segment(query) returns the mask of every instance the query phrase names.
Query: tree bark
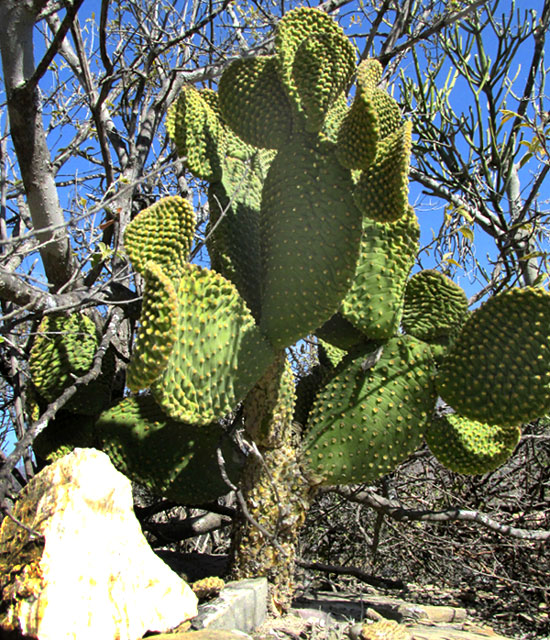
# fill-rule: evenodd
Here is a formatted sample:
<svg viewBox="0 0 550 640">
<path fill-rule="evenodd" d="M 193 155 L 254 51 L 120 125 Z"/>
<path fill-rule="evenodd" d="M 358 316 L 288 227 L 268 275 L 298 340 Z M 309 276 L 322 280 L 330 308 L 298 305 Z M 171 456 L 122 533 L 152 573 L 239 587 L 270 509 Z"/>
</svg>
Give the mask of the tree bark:
<svg viewBox="0 0 550 640">
<path fill-rule="evenodd" d="M 48 282 L 57 290 L 69 281 L 73 272 L 73 264 L 65 221 L 59 201 L 42 119 L 39 88 L 33 77 L 35 70 L 33 50 L 33 32 L 38 10 L 34 3 L 17 0 L 0 0 L 0 52 L 2 59 L 11 135 L 20 168 L 28 205 Z"/>
</svg>

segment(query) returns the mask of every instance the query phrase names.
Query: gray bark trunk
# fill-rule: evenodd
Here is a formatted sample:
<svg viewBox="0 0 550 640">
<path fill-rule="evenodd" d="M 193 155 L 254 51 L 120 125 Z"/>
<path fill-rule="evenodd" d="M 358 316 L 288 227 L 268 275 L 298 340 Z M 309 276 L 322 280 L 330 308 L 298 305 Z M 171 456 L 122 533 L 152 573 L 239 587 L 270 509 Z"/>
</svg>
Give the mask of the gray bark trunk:
<svg viewBox="0 0 550 640">
<path fill-rule="evenodd" d="M 29 209 L 36 234 L 47 280 L 57 289 L 69 280 L 73 272 L 70 245 L 56 187 L 41 114 L 39 90 L 35 83 L 28 83 L 34 72 L 33 33 L 37 10 L 31 3 L 18 0 L 0 0 L 0 52 L 2 60 L 10 124 L 10 131 L 18 161 L 25 190 Z"/>
</svg>

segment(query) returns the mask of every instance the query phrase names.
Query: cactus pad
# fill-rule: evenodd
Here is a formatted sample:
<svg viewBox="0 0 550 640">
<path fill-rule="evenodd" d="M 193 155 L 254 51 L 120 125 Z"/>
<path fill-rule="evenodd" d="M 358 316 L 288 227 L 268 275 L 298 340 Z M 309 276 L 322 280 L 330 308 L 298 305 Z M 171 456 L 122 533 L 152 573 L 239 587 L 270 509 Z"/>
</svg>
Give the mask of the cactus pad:
<svg viewBox="0 0 550 640">
<path fill-rule="evenodd" d="M 292 120 L 290 103 L 278 75 L 275 57 L 263 57 L 241 59 L 230 64 L 223 73 L 219 85 L 219 98 L 223 119 L 240 138 L 249 144 L 262 148 L 281 149 L 290 139 L 292 128 Z"/>
<path fill-rule="evenodd" d="M 464 290 L 444 275 L 434 270 L 424 270 L 414 275 L 406 285 L 402 325 L 405 332 L 424 341 L 430 341 L 447 336 L 454 332 L 464 319 L 468 309 L 468 301 Z"/>
<path fill-rule="evenodd" d="M 366 169 L 375 158 L 379 136 L 379 126 L 376 110 L 372 102 L 367 99 L 363 93 L 357 92 L 351 107 L 343 120 L 338 132 L 337 143 L 337 156 L 341 164 L 350 169 Z"/>
<path fill-rule="evenodd" d="M 345 89 L 354 70 L 354 53 L 348 39 L 343 39 L 341 34 L 311 35 L 299 45 L 295 55 L 292 78 L 296 85 L 301 105 L 306 115 L 306 130 L 313 132 L 320 131 L 323 126 L 329 110 Z"/>
<path fill-rule="evenodd" d="M 495 296 L 473 312 L 463 326 L 443 362 L 437 380 L 438 391 L 444 400 L 462 415 L 474 420 L 502 426 L 518 425 L 546 414 L 550 409 L 550 295 L 541 288 L 513 289 Z"/>
<path fill-rule="evenodd" d="M 519 441 L 521 434 L 519 427 L 510 426 L 506 427 L 496 426 L 468 419 L 456 414 L 450 414 L 433 420 L 425 433 L 425 439 L 431 451 L 440 463 L 449 469 L 458 473 L 475 475 L 487 473 L 494 470 L 503 464 L 512 454 Z"/>
<path fill-rule="evenodd" d="M 212 107 L 210 97 L 190 86 L 184 86 L 178 98 L 169 109 L 166 120 L 166 127 L 168 134 L 174 143 L 178 156 L 186 158 L 187 168 L 197 177 L 209 180 L 217 180 L 220 176 L 220 159 L 219 154 L 220 138 L 223 134 L 218 114 Z"/>
<path fill-rule="evenodd" d="M 40 324 L 29 358 L 29 367 L 31 378 L 35 388 L 42 398 L 49 402 L 53 401 L 77 378 L 82 376 L 88 372 L 92 366 L 95 353 L 99 345 L 99 338 L 95 325 L 91 319 L 82 313 L 74 313 L 69 316 L 46 316 Z"/>
<path fill-rule="evenodd" d="M 411 123 L 407 122 L 395 132 L 379 141 L 377 148 L 377 155 L 369 168 L 363 171 L 357 183 L 354 194 L 356 203 L 365 216 L 379 222 L 390 222 L 398 219 L 405 214 L 408 208 L 408 176 L 411 148 L 411 136 L 412 128 Z"/>
<path fill-rule="evenodd" d="M 409 272 L 413 265 L 418 249 L 419 225 L 414 211 L 409 207 L 407 214 L 395 222 L 379 223 L 364 218 L 360 254 L 352 286 L 342 302 L 340 309 L 341 315 L 371 339 L 386 339 L 395 334 L 400 322 L 405 288 Z"/>
<path fill-rule="evenodd" d="M 359 344 L 367 341 L 366 336 L 346 319 L 343 316 L 340 312 L 337 312 L 319 328 L 315 332 L 316 336 L 337 348 L 345 351 L 349 351 L 353 347 Z"/>
<path fill-rule="evenodd" d="M 304 446 L 310 470 L 323 485 L 370 482 L 391 471 L 419 446 L 426 423 L 435 403 L 435 391 L 433 383 L 433 363 L 428 345 L 407 337 L 399 337 L 391 340 L 373 354 L 363 351 L 344 361 L 330 381 L 320 392 L 310 412 Z"/>
<path fill-rule="evenodd" d="M 188 260 L 194 236 L 195 224 L 195 216 L 191 205 L 183 198 L 176 196 L 171 196 L 162 199 L 150 207 L 140 212 L 127 227 L 124 236 L 124 243 L 125 249 L 135 269 L 143 275 L 147 262 L 152 261 L 161 267 L 163 272 L 173 279 L 178 279 L 183 266 Z"/>
<path fill-rule="evenodd" d="M 276 348 L 284 348 L 318 327 L 331 317 L 348 289 L 355 269 L 361 233 L 361 214 L 355 206 L 351 195 L 352 185 L 349 173 L 335 159 L 333 149 L 326 143 L 314 143 L 308 139 L 294 141 L 274 159 L 268 172 L 263 191 L 261 227 L 262 235 L 263 280 L 261 328 Z"/>
<path fill-rule="evenodd" d="M 177 292 L 177 319 L 176 338 L 165 369 L 152 387 L 154 397 L 170 417 L 187 423 L 206 425 L 222 417 L 234 408 L 263 374 L 274 357 L 271 348 L 259 331 L 249 310 L 233 284 L 217 273 L 192 264 L 187 264 Z"/>
<path fill-rule="evenodd" d="M 132 392 L 149 386 L 159 377 L 167 365 L 169 356 L 173 347 L 176 336 L 177 318 L 176 314 L 177 304 L 176 293 L 173 283 L 163 272 L 160 266 L 152 262 L 148 262 L 145 266 L 143 273 L 146 283 L 142 306 L 138 336 L 127 371 L 127 383 Z"/>
<path fill-rule="evenodd" d="M 292 101 L 299 111 L 303 110 L 302 95 L 309 104 L 307 108 L 313 117 L 312 122 L 318 123 L 320 105 L 326 111 L 342 91 L 353 72 L 355 61 L 355 54 L 352 46 L 339 25 L 325 13 L 316 9 L 301 7 L 288 12 L 278 23 L 275 45 L 281 78 Z M 321 97 L 311 98 L 312 94 L 317 89 Z M 331 70 L 333 80 L 327 77 L 327 70 Z M 321 58 L 311 55 L 316 49 Z M 316 44 L 302 46 L 307 40 Z"/>
<path fill-rule="evenodd" d="M 210 216 L 207 244 L 213 268 L 235 284 L 256 319 L 260 317 L 261 299 L 260 283 L 261 273 L 260 240 L 260 207 L 263 182 L 273 156 L 273 151 L 259 150 L 239 142 L 238 137 L 229 132 L 226 138 L 226 154 L 223 161 L 223 173 L 221 181 L 211 184 L 208 193 Z M 243 251 L 243 239 L 246 243 Z"/>
<path fill-rule="evenodd" d="M 216 449 L 221 447 L 228 477 L 234 482 L 238 481 L 242 460 L 238 452 L 229 440 L 223 429 L 217 423 L 199 428 L 172 420 L 164 414 L 151 396 L 128 397 L 101 415 L 95 426 L 102 448 L 117 468 L 132 480 L 147 487 L 152 493 L 185 504 L 197 504 L 215 499 L 231 490 L 223 479 L 218 463 Z"/>
</svg>

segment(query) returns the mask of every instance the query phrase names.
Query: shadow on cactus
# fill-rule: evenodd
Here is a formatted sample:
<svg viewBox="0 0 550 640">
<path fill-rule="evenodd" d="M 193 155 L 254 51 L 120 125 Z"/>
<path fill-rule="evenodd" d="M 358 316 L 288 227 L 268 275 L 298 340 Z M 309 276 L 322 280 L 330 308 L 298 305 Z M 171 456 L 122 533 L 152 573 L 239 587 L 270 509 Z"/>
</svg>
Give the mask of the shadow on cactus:
<svg viewBox="0 0 550 640">
<path fill-rule="evenodd" d="M 186 87 L 169 113 L 167 129 L 190 173 L 209 182 L 210 221 L 208 245 L 212 269 L 187 263 L 192 234 L 188 206 L 177 199 L 165 200 L 137 216 L 126 231 L 126 249 L 133 266 L 145 279 L 142 318 L 128 373 L 132 390 L 150 388 L 152 395 L 131 397 L 102 415 L 98 425 L 106 449 L 119 467 L 157 491 L 187 501 L 192 497 L 178 491 L 188 479 L 189 487 L 203 496 L 190 472 L 215 449 L 222 418 L 238 416 L 233 425 L 249 443 L 239 486 L 248 509 L 234 521 L 232 574 L 239 577 L 267 575 L 272 583 L 272 607 L 285 610 L 290 605 L 297 536 L 316 487 L 322 484 L 372 482 L 390 472 L 423 443 L 424 433 L 444 464 L 460 448 L 466 472 L 488 469 L 485 454 L 496 441 L 504 443 L 490 463 L 498 463 L 513 450 L 509 432 L 491 431 L 491 425 L 516 425 L 550 410 L 549 295 L 540 289 L 515 290 L 494 297 L 468 318 L 465 292 L 433 270 L 409 277 L 418 248 L 418 221 L 408 202 L 408 172 L 411 132 L 395 100 L 378 86 L 383 68 L 375 61 L 364 61 L 355 69 L 355 51 L 338 25 L 320 10 L 303 8 L 289 12 L 278 24 L 274 55 L 230 63 L 219 81 L 219 93 Z M 318 365 L 302 380 L 294 381 L 284 350 L 306 336 L 325 341 Z M 438 392 L 460 417 L 434 427 L 432 423 Z M 477 447 L 447 436 L 453 429 L 481 444 Z M 348 105 L 347 92 L 355 77 L 354 100 Z"/>
</svg>

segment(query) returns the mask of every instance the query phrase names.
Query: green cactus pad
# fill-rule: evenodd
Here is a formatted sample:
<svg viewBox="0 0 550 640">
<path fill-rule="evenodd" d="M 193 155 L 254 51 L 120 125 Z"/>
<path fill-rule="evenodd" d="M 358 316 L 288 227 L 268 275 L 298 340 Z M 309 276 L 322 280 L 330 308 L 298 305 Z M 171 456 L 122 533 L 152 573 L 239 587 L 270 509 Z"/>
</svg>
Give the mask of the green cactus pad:
<svg viewBox="0 0 550 640">
<path fill-rule="evenodd" d="M 176 337 L 177 313 L 177 304 L 176 291 L 172 282 L 164 273 L 159 265 L 149 261 L 145 266 L 143 274 L 146 283 L 142 306 L 138 336 L 127 371 L 127 383 L 130 390 L 135 391 L 148 387 L 158 378 L 166 367 Z"/>
<path fill-rule="evenodd" d="M 434 419 L 425 432 L 425 439 L 432 453 L 442 465 L 457 473 L 474 475 L 488 473 L 498 468 L 511 456 L 517 445 L 521 436 L 521 431 L 519 427 L 501 427 L 467 419 L 456 414 L 451 414 Z"/>
<path fill-rule="evenodd" d="M 352 325 L 349 321 L 345 319 L 341 313 L 337 312 L 319 328 L 315 332 L 316 336 L 337 348 L 347 351 L 359 344 L 366 342 L 368 339 L 361 331 Z"/>
<path fill-rule="evenodd" d="M 518 425 L 549 413 L 550 405 L 550 295 L 542 289 L 527 288 L 511 290 L 493 297 L 472 313 L 460 331 L 442 364 L 437 381 L 438 390 L 443 399 L 463 416 L 489 424 L 507 426 Z"/>
<path fill-rule="evenodd" d="M 433 270 L 424 270 L 411 277 L 407 284 L 405 292 L 402 325 L 405 332 L 424 341 L 432 341 L 448 336 L 457 330 L 467 314 L 468 306 L 468 301 L 464 290 L 443 274 Z"/>
<path fill-rule="evenodd" d="M 383 69 L 381 64 L 377 59 L 369 58 L 362 61 L 358 66 L 356 72 L 356 83 L 359 90 L 363 92 L 372 93 L 376 88 L 382 77 Z"/>
<path fill-rule="evenodd" d="M 398 130 L 402 124 L 402 118 L 399 106 L 396 100 L 385 91 L 377 86 L 381 79 L 383 70 L 381 65 L 376 59 L 366 59 L 358 66 L 356 76 L 357 90 L 369 103 L 373 105 L 376 111 L 379 128 L 379 137 L 384 138 Z"/>
<path fill-rule="evenodd" d="M 301 43 L 295 53 L 292 78 L 297 88 L 301 107 L 305 111 L 306 121 L 306 130 L 313 132 L 320 131 L 323 126 L 329 110 L 345 89 L 353 73 L 355 65 L 355 56 L 350 42 L 340 34 L 325 34 L 319 35 L 312 35 Z"/>
<path fill-rule="evenodd" d="M 219 100 L 223 118 L 228 125 L 242 140 L 257 147 L 275 149 L 283 148 L 290 138 L 292 130 L 291 106 L 277 72 L 277 65 L 274 57 L 261 56 L 254 58 L 246 58 L 232 62 L 223 72 L 219 85 Z"/>
<path fill-rule="evenodd" d="M 356 203 L 365 216 L 379 222 L 391 222 L 397 220 L 405 214 L 408 208 L 408 175 L 411 147 L 411 123 L 407 122 L 394 133 L 380 140 L 378 144 L 376 157 L 368 169 L 363 171 L 356 185 L 354 195 Z"/>
<path fill-rule="evenodd" d="M 335 144 L 337 143 L 338 133 L 345 117 L 349 110 L 346 94 L 342 93 L 331 107 L 326 116 L 323 128 L 320 133 L 321 139 L 329 141 Z"/>
<path fill-rule="evenodd" d="M 124 246 L 134 268 L 143 275 L 147 263 L 151 261 L 159 265 L 167 276 L 175 280 L 179 278 L 183 265 L 188 261 L 190 249 L 193 241 L 195 228 L 195 216 L 191 205 L 183 198 L 176 196 L 171 196 L 162 199 L 150 207 L 140 212 L 126 228 L 124 236 Z"/>
<path fill-rule="evenodd" d="M 176 338 L 165 370 L 152 386 L 153 396 L 171 418 L 192 424 L 206 425 L 224 416 L 240 402 L 265 371 L 274 358 L 271 347 L 259 331 L 249 310 L 233 284 L 217 273 L 192 264 L 187 264 L 177 292 L 177 323 Z"/>
<path fill-rule="evenodd" d="M 102 448 L 117 468 L 133 481 L 143 485 L 155 494 L 182 504 L 198 504 L 210 501 L 228 493 L 230 489 L 224 481 L 217 460 L 217 448 L 221 447 L 225 465 L 225 471 L 232 482 L 237 482 L 242 464 L 241 456 L 218 424 L 197 427 L 172 420 L 164 414 L 151 396 L 128 397 L 101 415 L 95 426 Z"/>
<path fill-rule="evenodd" d="M 433 363 L 429 348 L 426 344 L 409 337 L 399 337 L 391 340 L 383 346 L 381 353 L 360 352 L 344 366 L 345 360 L 336 374 L 318 395 L 310 413 L 304 444 L 307 461 L 314 478 L 325 485 L 370 482 L 391 471 L 419 447 L 425 426 L 434 407 L 436 395 L 433 380 Z"/>
<path fill-rule="evenodd" d="M 53 401 L 77 378 L 82 376 L 88 372 L 92 366 L 95 353 L 99 345 L 99 338 L 95 325 L 91 319 L 85 315 L 77 312 L 68 316 L 46 316 L 40 324 L 29 358 L 29 367 L 31 378 L 35 388 L 42 398 L 49 402 Z"/>
<path fill-rule="evenodd" d="M 78 447 L 83 448 L 97 447 L 98 443 L 94 426 L 96 418 L 89 415 L 78 414 L 65 411 L 59 411 L 54 419 L 48 422 L 47 426 L 33 441 L 32 447 L 37 456 L 48 462 L 53 462 Z"/>
<path fill-rule="evenodd" d="M 291 99 L 298 109 L 302 110 L 301 95 L 310 96 L 315 87 L 326 74 L 323 67 L 328 70 L 332 67 L 332 73 L 336 72 L 340 89 L 336 90 L 331 88 L 329 92 L 334 100 L 345 86 L 353 71 L 355 60 L 355 54 L 352 46 L 339 25 L 325 13 L 319 10 L 305 7 L 300 7 L 289 12 L 278 22 L 275 45 L 281 78 Z M 311 48 L 302 49 L 298 55 L 301 45 L 307 41 L 320 41 L 325 37 L 327 42 L 324 46 L 317 44 L 312 49 L 323 49 L 323 58 L 315 60 L 311 56 Z M 296 60 L 297 56 L 299 70 L 296 75 Z M 325 83 L 321 82 L 321 89 L 325 90 Z"/>
<path fill-rule="evenodd" d="M 341 304 L 340 311 L 343 316 L 365 335 L 372 339 L 387 339 L 395 334 L 399 326 L 403 304 L 403 298 L 409 272 L 413 265 L 418 249 L 419 225 L 414 212 L 410 206 L 407 214 L 395 222 L 379 223 L 367 219 L 363 219 L 363 232 L 359 259 L 351 288 Z"/>
<path fill-rule="evenodd" d="M 291 426 L 296 397 L 295 392 L 294 377 L 290 365 L 286 359 L 283 352 L 271 366 L 248 394 L 243 402 L 243 412 L 245 429 L 259 447 L 272 448 L 280 446 L 288 440 L 288 436 Z"/>
<path fill-rule="evenodd" d="M 368 100 L 364 93 L 357 92 L 351 107 L 343 120 L 338 132 L 337 143 L 337 156 L 341 164 L 348 169 L 366 169 L 373 161 L 376 155 L 379 136 L 379 128 L 377 112 L 372 101 Z"/>
<path fill-rule="evenodd" d="M 316 143 L 306 138 L 295 141 L 277 155 L 270 167 L 263 189 L 261 225 L 263 268 L 262 314 L 260 326 L 275 347 L 284 348 L 318 327 L 331 317 L 348 289 L 355 269 L 361 233 L 361 214 L 355 206 L 351 194 L 352 186 L 350 174 L 335 159 L 333 148 L 327 143 Z"/>
<path fill-rule="evenodd" d="M 178 156 L 185 157 L 187 166 L 190 172 L 197 177 L 209 180 L 217 180 L 220 176 L 220 137 L 223 133 L 218 114 L 210 105 L 211 99 L 193 87 L 184 86 L 178 98 L 169 109 L 166 120 L 166 127 L 168 134 L 174 143 Z"/>
<path fill-rule="evenodd" d="M 261 299 L 260 285 L 261 269 L 260 244 L 260 209 L 262 186 L 274 152 L 265 150 L 255 150 L 249 146 L 243 160 L 243 144 L 235 146 L 236 136 L 228 136 L 227 152 L 223 162 L 223 175 L 221 181 L 211 184 L 208 192 L 210 215 L 207 244 L 211 260 L 212 268 L 234 283 L 256 319 L 260 317 Z"/>
</svg>

